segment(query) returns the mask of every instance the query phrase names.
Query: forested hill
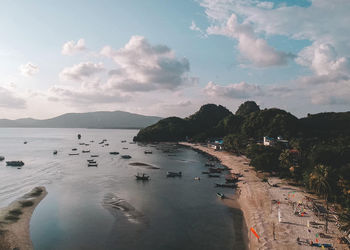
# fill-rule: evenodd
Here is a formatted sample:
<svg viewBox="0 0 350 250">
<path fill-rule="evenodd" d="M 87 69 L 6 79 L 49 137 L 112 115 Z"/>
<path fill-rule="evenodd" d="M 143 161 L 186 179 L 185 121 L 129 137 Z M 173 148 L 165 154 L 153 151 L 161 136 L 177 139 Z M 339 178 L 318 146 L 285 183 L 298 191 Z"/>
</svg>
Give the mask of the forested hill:
<svg viewBox="0 0 350 250">
<path fill-rule="evenodd" d="M 260 110 L 259 106 L 254 101 L 249 101 L 242 104 L 234 114 L 224 107 L 219 105 L 211 104 L 204 105 L 194 114 L 184 119 L 176 117 L 171 117 L 161 120 L 157 123 L 141 130 L 135 138 L 136 141 L 178 141 L 188 139 L 201 142 L 211 138 L 225 137 L 231 134 L 249 139 L 262 140 L 263 136 L 275 137 L 280 136 L 286 139 L 301 138 L 311 138 L 316 136 L 322 138 L 326 138 L 331 135 L 336 137 L 341 136 L 350 135 L 350 112 L 336 113 L 323 113 L 311 115 L 307 117 L 299 119 L 290 113 L 280 109 L 274 108 Z"/>
<path fill-rule="evenodd" d="M 224 107 L 211 104 L 203 105 L 199 111 L 185 119 L 172 117 L 161 120 L 155 124 L 141 130 L 134 139 L 138 141 L 176 141 L 187 140 L 195 142 L 205 142 L 209 139 L 223 138 L 223 146 L 225 150 L 238 154 L 244 154 L 251 159 L 250 165 L 259 170 L 283 177 L 287 177 L 317 193 L 332 202 L 337 202 L 344 207 L 344 218 L 350 218 L 350 112 L 336 113 L 322 113 L 310 115 L 300 119 L 281 109 L 273 108 L 260 110 L 254 101 L 242 103 L 234 115 Z M 264 136 L 276 138 L 281 136 L 284 140 L 274 140 L 271 146 L 265 146 L 261 143 Z M 350 231 L 350 219 L 347 224 Z"/>
</svg>

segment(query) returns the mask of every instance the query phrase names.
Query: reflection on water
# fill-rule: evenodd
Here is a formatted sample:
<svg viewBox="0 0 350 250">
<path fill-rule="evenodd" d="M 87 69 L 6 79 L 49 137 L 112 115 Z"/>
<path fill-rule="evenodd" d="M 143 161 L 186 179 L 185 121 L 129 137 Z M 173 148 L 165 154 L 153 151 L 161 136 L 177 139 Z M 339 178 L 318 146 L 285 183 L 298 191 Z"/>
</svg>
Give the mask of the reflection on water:
<svg viewBox="0 0 350 250">
<path fill-rule="evenodd" d="M 49 194 L 39 205 L 33 215 L 31 222 L 31 236 L 35 249 L 189 249 L 243 249 L 240 231 L 242 226 L 240 212 L 234 209 L 230 209 L 223 205 L 221 200 L 216 197 L 216 192 L 228 193 L 233 191 L 214 188 L 214 182 L 219 182 L 201 175 L 206 158 L 191 150 L 172 146 L 130 144 L 137 130 L 40 129 L 0 129 L 0 155 L 4 155 L 9 160 L 23 160 L 25 165 L 21 170 L 4 166 L 4 163 L 0 163 L 0 174 L 2 178 L 0 185 L 0 205 L 4 206 L 35 186 L 45 185 Z M 136 182 L 134 175 L 138 172 L 143 172 L 151 176 L 151 180 L 147 182 Z M 88 168 L 87 163 L 91 153 L 100 156 L 95 158 L 98 168 Z M 166 171 L 183 172 L 182 178 L 166 178 Z M 133 156 L 129 160 L 121 159 L 120 155 L 110 155 L 111 150 Z M 133 162 L 139 162 L 159 167 L 159 169 L 146 168 L 137 164 L 128 165 Z M 77 148 L 78 156 L 68 156 L 73 148 Z M 107 146 L 98 143 L 107 138 Z M 194 181 L 195 176 L 201 176 L 201 181 Z M 145 154 L 144 150 L 152 150 L 153 154 Z M 77 139 L 77 133 L 82 134 L 82 140 Z M 90 150 L 90 153 L 81 153 L 82 150 Z M 53 150 L 58 150 L 58 155 L 53 155 Z M 83 142 L 91 145 L 78 145 Z M 24 139 L 29 144 L 23 144 Z"/>
</svg>

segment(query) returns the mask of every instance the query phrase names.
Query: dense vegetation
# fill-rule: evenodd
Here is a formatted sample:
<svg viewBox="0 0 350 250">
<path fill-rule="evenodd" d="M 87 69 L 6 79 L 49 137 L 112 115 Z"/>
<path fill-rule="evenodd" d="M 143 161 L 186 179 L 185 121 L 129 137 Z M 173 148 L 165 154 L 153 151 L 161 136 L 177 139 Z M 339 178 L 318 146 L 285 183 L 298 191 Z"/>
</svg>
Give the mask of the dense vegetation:
<svg viewBox="0 0 350 250">
<path fill-rule="evenodd" d="M 311 115 L 300 119 L 285 111 L 275 108 L 261 110 L 255 102 L 251 101 L 242 104 L 234 115 L 224 107 L 211 104 L 203 105 L 199 111 L 185 119 L 174 117 L 164 119 L 153 125 L 141 130 L 135 138 L 136 141 L 174 141 L 185 140 L 203 142 L 217 138 L 224 138 L 224 149 L 239 154 L 245 154 L 251 159 L 251 163 L 256 169 L 273 173 L 282 177 L 290 178 L 323 196 L 328 200 L 337 202 L 350 210 L 350 112 L 338 113 L 323 113 Z M 289 141 L 288 146 L 277 143 L 273 146 L 262 146 L 263 136 L 275 137 L 280 136 Z"/>
</svg>

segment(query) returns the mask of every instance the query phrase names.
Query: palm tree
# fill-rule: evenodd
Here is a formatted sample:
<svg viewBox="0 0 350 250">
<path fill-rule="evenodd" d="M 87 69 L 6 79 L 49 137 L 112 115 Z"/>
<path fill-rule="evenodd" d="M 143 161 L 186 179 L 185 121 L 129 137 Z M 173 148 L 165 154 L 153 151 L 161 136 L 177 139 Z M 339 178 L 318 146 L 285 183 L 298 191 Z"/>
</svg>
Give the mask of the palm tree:
<svg viewBox="0 0 350 250">
<path fill-rule="evenodd" d="M 319 194 L 325 198 L 327 207 L 326 224 L 326 233 L 328 229 L 328 197 L 331 189 L 330 185 L 328 181 L 329 173 L 329 169 L 327 166 L 320 164 L 321 165 L 316 165 L 313 171 L 310 175 L 309 182 L 309 187 Z"/>
</svg>

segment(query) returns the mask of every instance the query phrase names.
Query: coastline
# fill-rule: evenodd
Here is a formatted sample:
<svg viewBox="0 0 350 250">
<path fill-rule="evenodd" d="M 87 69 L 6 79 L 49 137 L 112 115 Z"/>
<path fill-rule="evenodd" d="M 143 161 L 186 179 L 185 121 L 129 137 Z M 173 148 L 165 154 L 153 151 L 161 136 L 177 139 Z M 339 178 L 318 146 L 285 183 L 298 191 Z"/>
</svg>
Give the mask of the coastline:
<svg viewBox="0 0 350 250">
<path fill-rule="evenodd" d="M 0 250 L 11 249 L 34 249 L 30 237 L 30 220 L 33 213 L 36 207 L 47 194 L 45 187 L 35 187 L 34 189 L 20 198 L 16 200 L 11 203 L 6 207 L 0 209 Z"/>
<path fill-rule="evenodd" d="M 249 159 L 244 156 L 236 156 L 230 153 L 223 151 L 218 151 L 196 144 L 180 142 L 180 145 L 195 149 L 217 158 L 222 164 L 229 168 L 231 172 L 244 174 L 238 183 L 239 195 L 237 199 L 239 207 L 242 211 L 247 229 L 248 245 L 248 249 L 315 249 L 305 242 L 308 240 L 321 243 L 331 243 L 335 249 L 348 249 L 346 245 L 339 244 L 336 238 L 342 235 L 334 223 L 330 222 L 328 225 L 329 230 L 327 234 L 333 238 L 328 239 L 316 237 L 325 230 L 319 226 L 315 227 L 308 226 L 308 221 L 314 221 L 324 226 L 324 222 L 318 218 L 309 210 L 305 209 L 307 215 L 304 217 L 295 216 L 293 208 L 294 204 L 305 199 L 305 197 L 312 197 L 314 200 L 319 198 L 307 193 L 302 188 L 293 186 L 276 177 L 269 177 L 267 182 L 262 182 L 262 179 L 258 177 L 258 173 L 249 164 Z M 249 230 L 253 228 L 258 235 L 259 239 Z M 278 220 L 278 210 L 281 210 L 281 221 Z M 301 239 L 303 243 L 297 242 L 297 238 Z M 272 187 L 273 184 L 278 184 L 278 187 Z"/>
</svg>

